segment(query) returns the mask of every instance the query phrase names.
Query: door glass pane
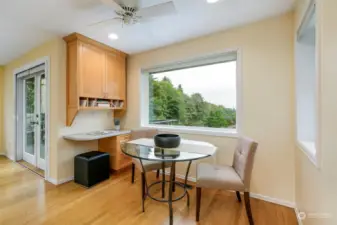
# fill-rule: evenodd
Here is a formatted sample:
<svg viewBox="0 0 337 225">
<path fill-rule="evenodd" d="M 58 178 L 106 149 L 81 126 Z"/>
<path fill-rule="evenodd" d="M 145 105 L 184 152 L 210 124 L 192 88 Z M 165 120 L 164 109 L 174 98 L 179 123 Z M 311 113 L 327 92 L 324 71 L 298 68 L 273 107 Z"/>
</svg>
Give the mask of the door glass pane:
<svg viewBox="0 0 337 225">
<path fill-rule="evenodd" d="M 35 123 L 35 112 L 34 114 L 35 108 L 35 78 L 33 77 L 28 79 L 27 79 L 25 83 L 25 126 L 26 124 L 25 131 L 26 141 L 25 152 L 34 155 L 35 138 L 34 125 L 35 127 L 34 121 Z"/>
<path fill-rule="evenodd" d="M 40 78 L 40 119 L 40 157 L 41 159 L 45 159 L 45 122 L 46 104 L 46 81 L 44 73 Z"/>
</svg>

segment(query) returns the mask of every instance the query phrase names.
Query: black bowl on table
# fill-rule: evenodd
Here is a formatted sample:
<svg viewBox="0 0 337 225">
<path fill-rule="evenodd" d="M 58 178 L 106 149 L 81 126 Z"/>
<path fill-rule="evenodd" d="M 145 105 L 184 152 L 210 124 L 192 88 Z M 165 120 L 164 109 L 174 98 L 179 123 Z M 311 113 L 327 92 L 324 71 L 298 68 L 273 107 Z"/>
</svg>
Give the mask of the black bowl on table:
<svg viewBox="0 0 337 225">
<path fill-rule="evenodd" d="M 155 146 L 161 148 L 177 148 L 180 144 L 181 139 L 179 135 L 173 134 L 159 134 L 154 137 Z"/>
</svg>

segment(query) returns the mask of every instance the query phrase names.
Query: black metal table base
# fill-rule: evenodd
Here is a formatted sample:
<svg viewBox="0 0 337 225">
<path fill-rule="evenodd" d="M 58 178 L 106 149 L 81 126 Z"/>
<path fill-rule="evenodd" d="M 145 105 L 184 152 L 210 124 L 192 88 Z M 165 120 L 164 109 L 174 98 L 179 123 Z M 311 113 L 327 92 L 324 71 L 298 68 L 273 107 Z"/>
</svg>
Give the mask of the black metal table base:
<svg viewBox="0 0 337 225">
<path fill-rule="evenodd" d="M 190 167 L 192 161 L 189 161 L 188 166 L 186 172 L 185 179 L 184 183 L 176 181 L 175 180 L 175 172 L 176 162 L 171 162 L 171 166 L 170 177 L 169 181 L 165 181 L 165 162 L 162 162 L 162 166 L 163 172 L 162 179 L 161 181 L 157 181 L 149 185 L 148 185 L 145 173 L 144 174 L 145 187 L 146 187 L 145 195 L 142 194 L 142 206 L 143 212 L 145 212 L 144 203 L 144 202 L 147 196 L 148 197 L 156 201 L 160 202 L 164 202 L 168 203 L 169 207 L 169 211 L 170 225 L 173 225 L 173 205 L 172 207 L 173 202 L 180 200 L 186 196 L 187 196 L 187 205 L 189 208 L 190 202 L 190 197 L 187 189 L 191 189 L 191 186 L 187 185 L 187 178 L 189 173 Z M 151 195 L 149 190 L 154 186 L 161 183 L 162 185 L 162 198 L 157 198 Z M 175 186 L 179 187 L 184 189 L 183 193 L 179 196 L 173 199 L 173 192 L 175 192 Z M 169 194 L 168 199 L 165 199 L 165 186 L 166 182 L 169 183 L 169 187 L 168 194 Z M 143 170 L 145 172 L 142 160 L 140 160 Z"/>
<path fill-rule="evenodd" d="M 193 188 L 193 186 L 188 184 L 186 184 L 186 187 L 187 189 L 192 190 Z M 183 182 L 176 181 L 176 184 L 181 185 L 185 185 Z"/>
<path fill-rule="evenodd" d="M 148 192 L 146 194 L 147 197 L 149 197 L 154 200 L 160 202 L 164 202 L 168 203 L 169 201 L 169 199 L 161 198 L 157 198 L 151 195 L 149 191 L 153 186 L 163 183 L 163 181 L 156 181 L 148 186 Z M 189 194 L 187 190 L 188 188 L 184 186 L 184 184 L 180 182 L 174 181 L 173 182 L 174 184 L 179 186 L 179 187 L 183 188 L 183 193 L 179 196 L 174 199 L 172 199 L 172 203 L 173 202 L 177 201 L 181 199 L 187 195 L 188 197 L 188 206 L 189 204 Z M 166 183 L 170 183 L 172 181 L 168 180 L 164 182 Z"/>
</svg>

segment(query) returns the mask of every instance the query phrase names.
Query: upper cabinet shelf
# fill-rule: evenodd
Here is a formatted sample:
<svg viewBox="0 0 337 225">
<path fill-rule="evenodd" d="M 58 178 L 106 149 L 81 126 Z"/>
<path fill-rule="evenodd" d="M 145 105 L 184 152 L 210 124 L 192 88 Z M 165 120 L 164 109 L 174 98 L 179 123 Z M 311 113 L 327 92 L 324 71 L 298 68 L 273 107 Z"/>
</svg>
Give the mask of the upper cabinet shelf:
<svg viewBox="0 0 337 225">
<path fill-rule="evenodd" d="M 105 109 L 118 110 L 113 113 L 118 117 L 124 114 L 126 107 L 126 54 L 101 43 L 95 41 L 80 34 L 75 33 L 63 38 L 67 44 L 67 126 L 70 126 L 79 110 L 87 109 L 98 110 Z M 100 107 L 99 102 L 111 103 L 111 106 Z M 115 106 L 116 102 L 120 105 Z"/>
</svg>

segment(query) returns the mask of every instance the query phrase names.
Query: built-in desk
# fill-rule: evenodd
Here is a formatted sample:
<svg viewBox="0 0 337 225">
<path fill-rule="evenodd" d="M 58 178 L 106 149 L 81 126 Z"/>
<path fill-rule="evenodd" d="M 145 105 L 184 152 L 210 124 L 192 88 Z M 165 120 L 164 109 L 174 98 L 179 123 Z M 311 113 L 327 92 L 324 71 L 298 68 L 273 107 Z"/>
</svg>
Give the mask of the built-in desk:
<svg viewBox="0 0 337 225">
<path fill-rule="evenodd" d="M 98 140 L 98 150 L 102 152 L 106 152 L 110 154 L 110 167 L 113 171 L 117 171 L 122 169 L 132 164 L 132 159 L 124 154 L 121 150 L 121 144 L 130 140 L 130 131 L 119 131 L 107 130 L 105 131 L 96 131 L 84 133 L 67 135 L 63 136 L 63 138 L 74 141 L 87 141 Z"/>
</svg>

